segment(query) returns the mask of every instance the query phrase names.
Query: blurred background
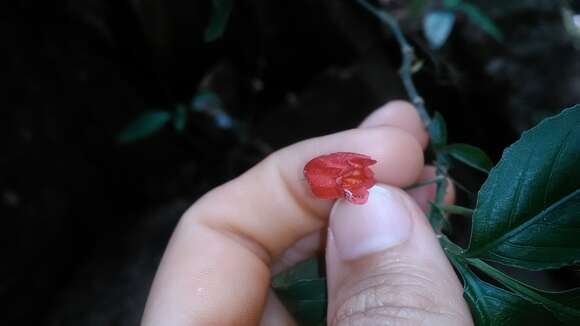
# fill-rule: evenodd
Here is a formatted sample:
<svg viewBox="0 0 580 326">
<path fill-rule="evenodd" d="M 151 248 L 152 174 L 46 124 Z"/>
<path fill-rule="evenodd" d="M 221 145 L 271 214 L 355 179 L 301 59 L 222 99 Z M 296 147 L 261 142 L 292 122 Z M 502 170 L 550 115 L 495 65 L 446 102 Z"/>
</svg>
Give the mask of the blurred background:
<svg viewBox="0 0 580 326">
<path fill-rule="evenodd" d="M 183 211 L 203 193 L 245 171 L 273 150 L 303 139 L 354 127 L 370 112 L 387 101 L 406 97 L 397 73 L 400 62 L 399 47 L 388 30 L 353 0 L 238 1 L 202 0 L 22 0 L 0 4 L 0 77 L 1 87 L 0 117 L 0 295 L 3 303 L 0 324 L 75 325 L 137 325 L 156 267 L 173 228 Z M 385 0 L 377 3 L 397 17 L 416 51 L 414 79 L 430 110 L 441 112 L 446 119 L 451 140 L 481 146 L 497 162 L 503 149 L 517 139 L 519 134 L 545 117 L 580 101 L 580 4 L 575 1 L 535 0 L 523 1 L 463 1 L 477 10 L 449 10 L 454 1 L 415 0 Z M 454 16 L 443 44 L 434 44 L 425 18 L 442 10 Z M 484 178 L 476 172 L 458 170 L 456 176 L 467 190 L 461 199 L 470 202 Z"/>
</svg>

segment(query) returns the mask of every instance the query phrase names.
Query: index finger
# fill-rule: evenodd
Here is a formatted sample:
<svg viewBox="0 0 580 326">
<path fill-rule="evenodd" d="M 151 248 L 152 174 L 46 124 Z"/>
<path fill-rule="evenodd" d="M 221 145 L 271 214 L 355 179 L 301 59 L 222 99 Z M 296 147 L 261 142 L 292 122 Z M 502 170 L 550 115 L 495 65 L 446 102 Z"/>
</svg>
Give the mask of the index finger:
<svg viewBox="0 0 580 326">
<path fill-rule="evenodd" d="M 297 240 L 325 226 L 332 202 L 313 197 L 302 174 L 304 165 L 311 159 L 317 156 L 334 152 L 356 152 L 368 155 L 379 162 L 373 167 L 377 181 L 401 187 L 414 183 L 423 168 L 422 148 L 414 137 L 401 129 L 390 127 L 356 129 L 304 141 L 276 152 L 238 178 L 213 190 L 192 206 L 181 220 L 168 246 L 151 291 L 143 323 L 147 325 L 161 324 L 176 325 L 200 325 L 258 324 L 270 284 L 269 263 Z"/>
</svg>

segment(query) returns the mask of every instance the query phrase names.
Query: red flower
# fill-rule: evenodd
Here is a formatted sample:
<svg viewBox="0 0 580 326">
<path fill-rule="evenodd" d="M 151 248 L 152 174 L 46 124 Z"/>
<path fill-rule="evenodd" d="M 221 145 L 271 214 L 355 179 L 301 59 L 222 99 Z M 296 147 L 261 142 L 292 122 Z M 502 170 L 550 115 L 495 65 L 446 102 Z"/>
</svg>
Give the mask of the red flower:
<svg viewBox="0 0 580 326">
<path fill-rule="evenodd" d="M 308 162 L 304 168 L 304 174 L 315 196 L 325 199 L 333 199 L 344 198 L 350 202 L 356 204 L 365 204 L 368 198 L 368 189 L 375 185 L 374 174 L 369 167 L 377 162 L 368 156 L 355 153 L 339 152 L 317 157 Z"/>
</svg>

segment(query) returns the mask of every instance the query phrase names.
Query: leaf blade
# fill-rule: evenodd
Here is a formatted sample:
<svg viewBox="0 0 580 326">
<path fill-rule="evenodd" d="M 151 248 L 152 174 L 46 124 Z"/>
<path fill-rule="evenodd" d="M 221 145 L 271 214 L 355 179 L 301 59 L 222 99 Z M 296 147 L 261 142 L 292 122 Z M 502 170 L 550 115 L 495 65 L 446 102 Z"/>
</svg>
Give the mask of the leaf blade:
<svg viewBox="0 0 580 326">
<path fill-rule="evenodd" d="M 224 33 L 226 29 L 233 6 L 233 0 L 212 0 L 212 13 L 209 24 L 205 32 L 205 42 L 212 42 L 220 38 Z"/>
<path fill-rule="evenodd" d="M 576 324 L 580 317 L 580 288 L 576 288 L 557 292 L 541 290 L 517 280 L 509 276 L 489 265 L 479 259 L 469 259 L 469 264 L 484 272 L 489 276 L 495 279 L 502 285 L 514 292 L 519 296 L 530 302 L 541 305 L 546 309 L 552 312 L 555 318 L 566 324 Z"/>
<path fill-rule="evenodd" d="M 580 105 L 576 105 L 556 116 L 548 119 L 523 134 L 521 138 L 506 150 L 497 166 L 493 169 L 479 192 L 477 205 L 474 213 L 470 245 L 466 253 L 468 257 L 484 258 L 521 268 L 535 270 L 560 267 L 580 261 L 580 239 L 577 235 L 580 227 L 578 203 L 578 192 L 580 188 L 580 171 L 577 167 L 580 157 Z M 562 246 L 570 249 L 563 251 Z"/>
<path fill-rule="evenodd" d="M 175 110 L 175 113 L 173 121 L 173 125 L 175 130 L 179 133 L 183 133 L 187 124 L 187 112 L 186 108 L 182 105 L 178 105 Z"/>
<path fill-rule="evenodd" d="M 490 173 L 489 172 L 493 166 L 493 163 L 490 158 L 486 155 L 484 151 L 474 146 L 466 144 L 453 144 L 446 146 L 443 150 L 455 159 L 471 167 L 486 173 Z"/>
<path fill-rule="evenodd" d="M 432 144 L 436 147 L 446 146 L 447 142 L 447 129 L 445 120 L 439 112 L 435 112 L 432 120 L 428 127 L 429 132 Z"/>
<path fill-rule="evenodd" d="M 473 272 L 461 273 L 464 281 L 464 296 L 469 303 L 476 325 L 530 325 L 538 323 L 542 325 L 553 325 L 559 323 L 551 312 L 546 309 L 540 304 L 528 301 L 518 295 L 492 285 L 479 279 Z"/>
<path fill-rule="evenodd" d="M 468 16 L 471 21 L 477 25 L 484 31 L 491 36 L 497 41 L 499 42 L 503 41 L 503 34 L 499 28 L 491 18 L 484 13 L 481 9 L 474 5 L 470 3 L 463 2 L 458 4 L 457 8 L 462 11 Z"/>
<path fill-rule="evenodd" d="M 321 265 L 318 258 L 315 257 L 299 263 L 285 271 L 275 276 L 272 281 L 272 286 L 277 295 L 288 310 L 296 319 L 302 325 L 315 325 L 323 322 L 326 316 L 326 305 L 327 301 L 326 294 L 326 280 L 322 275 Z"/>
<path fill-rule="evenodd" d="M 164 111 L 150 111 L 142 114 L 137 119 L 133 121 L 120 132 L 117 137 L 117 141 L 122 144 L 124 144 L 145 138 L 155 133 L 165 126 L 171 120 L 171 114 Z"/>
</svg>

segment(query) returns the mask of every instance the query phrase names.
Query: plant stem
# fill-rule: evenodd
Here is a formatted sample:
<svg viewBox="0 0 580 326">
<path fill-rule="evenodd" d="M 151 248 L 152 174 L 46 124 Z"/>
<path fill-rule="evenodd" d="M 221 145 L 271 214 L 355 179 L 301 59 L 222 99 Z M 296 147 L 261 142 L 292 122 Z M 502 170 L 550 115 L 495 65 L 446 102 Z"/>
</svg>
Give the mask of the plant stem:
<svg viewBox="0 0 580 326">
<path fill-rule="evenodd" d="M 356 0 L 360 5 L 389 27 L 400 47 L 402 58 L 402 62 L 399 70 L 399 74 L 408 95 L 416 109 L 427 131 L 431 122 L 431 118 L 428 113 L 423 98 L 419 95 L 412 78 L 412 65 L 414 57 L 414 50 L 405 37 L 395 17 L 383 10 L 377 8 L 365 0 Z M 436 193 L 434 204 L 438 206 L 443 204 L 447 189 L 448 163 L 446 158 L 446 154 L 440 152 L 430 143 L 430 150 L 435 153 L 435 160 L 437 184 Z M 438 234 L 443 233 L 439 227 L 434 230 Z M 429 213 L 430 220 L 434 217 L 433 214 Z M 443 223 L 435 223 L 435 225 L 439 225 Z"/>
<path fill-rule="evenodd" d="M 435 183 L 439 182 L 442 178 L 440 177 L 437 177 L 430 179 L 416 183 L 410 186 L 404 188 L 406 191 L 414 189 L 419 188 Z"/>
<path fill-rule="evenodd" d="M 455 205 L 451 205 L 443 204 L 439 206 L 442 210 L 449 213 L 461 215 L 466 216 L 472 216 L 474 211 L 473 209 Z"/>
<path fill-rule="evenodd" d="M 418 112 L 425 126 L 428 127 L 431 122 L 431 119 L 426 109 L 424 99 L 419 95 L 412 79 L 412 65 L 414 57 L 414 49 L 408 42 L 401 30 L 397 21 L 393 16 L 382 10 L 376 8 L 365 0 L 356 0 L 357 2 L 387 25 L 393 33 L 400 47 L 402 58 L 402 63 L 399 70 L 399 74 L 407 93 Z"/>
</svg>

